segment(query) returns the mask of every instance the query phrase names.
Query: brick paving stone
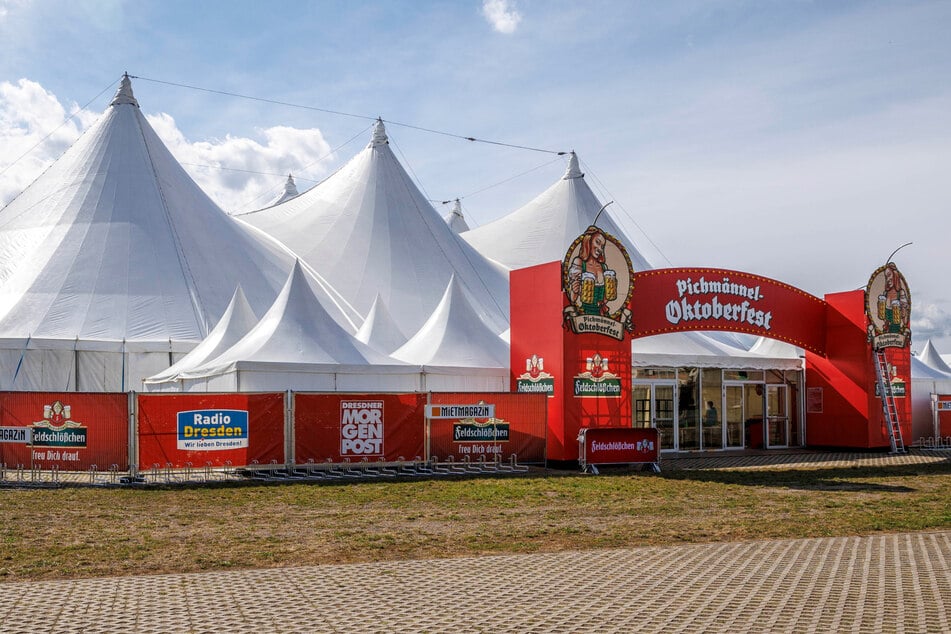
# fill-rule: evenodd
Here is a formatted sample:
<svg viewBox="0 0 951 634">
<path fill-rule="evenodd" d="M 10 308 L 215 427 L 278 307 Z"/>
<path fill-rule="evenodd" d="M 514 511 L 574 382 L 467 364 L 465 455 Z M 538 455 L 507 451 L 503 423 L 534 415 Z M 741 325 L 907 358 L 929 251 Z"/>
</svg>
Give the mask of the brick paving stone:
<svg viewBox="0 0 951 634">
<path fill-rule="evenodd" d="M 219 572 L 32 582 L 0 583 L 0 633 L 193 632 L 456 632 L 545 633 L 560 632 L 951 632 L 951 619 L 945 606 L 951 604 L 951 530 L 919 533 L 692 545 Z M 690 454 L 661 459 L 663 469 L 759 469 L 905 465 L 951 461 L 951 451 L 913 451 L 908 454 L 769 452 L 762 455 Z"/>
</svg>

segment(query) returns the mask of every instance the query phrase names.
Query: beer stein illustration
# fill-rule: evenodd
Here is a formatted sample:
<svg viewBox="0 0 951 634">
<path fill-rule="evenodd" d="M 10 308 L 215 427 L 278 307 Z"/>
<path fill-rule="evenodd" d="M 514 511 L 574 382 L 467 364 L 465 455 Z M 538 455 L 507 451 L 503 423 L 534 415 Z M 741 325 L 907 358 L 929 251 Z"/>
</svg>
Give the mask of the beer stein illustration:
<svg viewBox="0 0 951 634">
<path fill-rule="evenodd" d="M 582 274 L 581 293 L 581 302 L 584 304 L 594 304 L 595 280 L 595 274 L 586 272 Z"/>
<path fill-rule="evenodd" d="M 900 300 L 893 300 L 891 307 L 891 323 L 896 325 L 900 325 L 903 320 L 903 312 Z"/>
<path fill-rule="evenodd" d="M 878 296 L 878 305 L 877 303 L 878 311 L 878 317 L 881 321 L 886 319 L 886 297 L 884 294 Z"/>
<path fill-rule="evenodd" d="M 608 301 L 613 301 L 617 299 L 617 279 L 616 272 L 612 270 L 604 270 L 605 290 L 605 299 Z"/>
</svg>

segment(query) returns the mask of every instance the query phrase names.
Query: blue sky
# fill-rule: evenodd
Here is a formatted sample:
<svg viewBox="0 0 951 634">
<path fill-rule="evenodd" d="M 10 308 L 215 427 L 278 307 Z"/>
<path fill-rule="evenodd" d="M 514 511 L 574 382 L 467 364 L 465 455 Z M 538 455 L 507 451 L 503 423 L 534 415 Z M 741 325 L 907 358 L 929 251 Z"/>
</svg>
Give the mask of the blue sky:
<svg viewBox="0 0 951 634">
<path fill-rule="evenodd" d="M 369 117 L 383 116 L 397 154 L 432 200 L 461 197 L 468 222 L 476 227 L 520 206 L 552 184 L 565 171 L 564 159 L 550 154 L 475 143 L 395 125 L 400 122 L 451 133 L 546 149 L 577 151 L 589 181 L 642 253 L 657 266 L 718 266 L 763 274 L 820 295 L 859 287 L 898 245 L 911 241 L 895 258 L 913 290 L 916 346 L 933 336 L 940 351 L 951 354 L 951 259 L 948 255 L 951 147 L 951 2 L 802 1 L 584 2 L 554 0 L 369 2 L 61 1 L 0 0 L 0 171 L 0 199 L 6 203 L 103 111 L 123 70 L 140 77 L 133 86 L 145 114 L 200 184 L 228 210 L 252 208 L 277 194 L 286 171 L 293 170 L 302 189 L 329 174 L 361 149 L 369 139 Z M 345 116 L 187 89 L 149 80 L 183 84 L 360 115 Z M 58 129 L 65 113 L 92 100 L 89 110 Z M 12 162 L 53 129 L 53 137 L 11 168 Z M 262 174 L 216 169 L 206 165 L 232 167 Z"/>
</svg>

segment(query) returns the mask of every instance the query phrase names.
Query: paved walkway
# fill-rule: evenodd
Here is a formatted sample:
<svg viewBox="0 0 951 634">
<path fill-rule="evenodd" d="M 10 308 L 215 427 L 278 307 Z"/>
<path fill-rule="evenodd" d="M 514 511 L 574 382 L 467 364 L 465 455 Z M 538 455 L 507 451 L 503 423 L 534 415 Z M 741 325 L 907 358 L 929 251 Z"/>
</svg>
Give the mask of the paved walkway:
<svg viewBox="0 0 951 634">
<path fill-rule="evenodd" d="M 951 530 L 916 533 L 818 539 L 780 540 L 345 565 L 0 584 L 0 633 L 54 632 L 277 632 L 506 632 L 951 632 Z M 927 454 L 923 456 L 884 456 L 890 465 L 949 459 L 947 455 Z M 883 456 L 826 454 L 827 466 L 840 466 Z M 785 465 L 814 463 L 816 459 L 797 454 Z M 767 464 L 735 466 L 769 467 L 777 461 L 775 454 Z M 698 468 L 682 461 L 678 468 Z"/>
</svg>

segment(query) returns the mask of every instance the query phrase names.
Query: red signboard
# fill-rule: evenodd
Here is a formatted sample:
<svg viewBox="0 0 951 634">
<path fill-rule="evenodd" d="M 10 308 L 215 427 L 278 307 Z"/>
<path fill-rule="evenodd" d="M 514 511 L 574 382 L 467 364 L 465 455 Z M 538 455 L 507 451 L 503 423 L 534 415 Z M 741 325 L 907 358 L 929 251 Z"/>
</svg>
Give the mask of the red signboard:
<svg viewBox="0 0 951 634">
<path fill-rule="evenodd" d="M 781 340 L 820 354 L 825 354 L 825 301 L 792 286 L 754 274 L 722 269 L 693 268 L 650 269 L 634 275 L 634 293 L 631 303 L 635 338 L 680 331 L 714 330 L 739 332 Z"/>
<path fill-rule="evenodd" d="M 425 394 L 308 394 L 296 393 L 294 397 L 295 460 L 297 464 L 347 461 L 354 462 L 411 460 L 424 457 L 424 420 Z"/>
<path fill-rule="evenodd" d="M 284 464 L 284 393 L 258 394 L 229 393 L 225 394 L 138 394 L 138 421 L 139 469 L 143 471 L 155 467 L 247 466 L 253 464 Z"/>
<path fill-rule="evenodd" d="M 94 467 L 102 472 L 114 468 L 122 472 L 129 469 L 128 398 L 126 394 L 58 393 L 37 392 L 0 392 L 0 427 L 13 429 L 26 428 L 30 430 L 31 443 L 15 442 L 0 442 L 0 462 L 10 467 L 21 465 L 25 468 L 69 470 L 87 470 Z"/>
<path fill-rule="evenodd" d="M 659 462 L 659 443 L 656 428 L 638 428 L 622 427 L 620 428 L 583 428 L 579 435 L 580 451 L 582 465 L 591 464 L 622 464 L 655 463 Z"/>
<path fill-rule="evenodd" d="M 543 463 L 545 458 L 547 423 L 546 419 L 548 399 L 545 394 L 473 393 L 433 393 L 430 400 L 434 404 L 471 404 L 484 403 L 495 406 L 495 416 L 491 418 L 434 419 L 429 421 L 429 456 L 444 462 L 450 455 L 454 460 L 509 460 L 513 454 L 519 463 Z"/>
<path fill-rule="evenodd" d="M 937 395 L 937 400 L 934 406 L 937 408 L 938 422 L 938 433 L 940 437 L 945 438 L 951 437 L 951 395 Z"/>
</svg>

